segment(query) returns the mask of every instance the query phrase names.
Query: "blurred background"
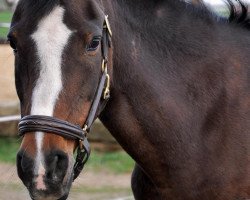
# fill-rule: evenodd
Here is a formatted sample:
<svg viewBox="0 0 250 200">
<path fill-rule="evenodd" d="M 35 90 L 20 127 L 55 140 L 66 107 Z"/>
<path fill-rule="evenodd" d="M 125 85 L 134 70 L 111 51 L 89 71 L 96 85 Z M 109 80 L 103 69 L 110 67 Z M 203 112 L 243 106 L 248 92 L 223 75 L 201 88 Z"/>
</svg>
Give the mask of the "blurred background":
<svg viewBox="0 0 250 200">
<path fill-rule="evenodd" d="M 20 118 L 19 112 L 19 102 L 15 92 L 14 79 L 14 60 L 12 50 L 7 44 L 6 37 L 10 23 L 12 14 L 18 0 L 0 0 L 0 200 L 8 199 L 9 200 L 20 200 L 29 199 L 29 195 L 17 176 L 15 164 L 15 157 L 21 141 L 17 136 L 17 125 Z M 99 120 L 97 121 L 90 135 L 92 151 L 90 159 L 87 163 L 85 168 L 80 177 L 74 183 L 69 199 L 76 200 L 131 200 L 133 199 L 130 187 L 130 179 L 132 170 L 135 162 L 123 151 L 119 145 L 102 125 Z M 218 14 L 224 16 L 228 16 L 228 11 L 223 1 L 217 0 L 203 0 L 209 7 Z M 201 0 L 190 0 L 189 2 L 197 5 L 201 3 Z"/>
</svg>

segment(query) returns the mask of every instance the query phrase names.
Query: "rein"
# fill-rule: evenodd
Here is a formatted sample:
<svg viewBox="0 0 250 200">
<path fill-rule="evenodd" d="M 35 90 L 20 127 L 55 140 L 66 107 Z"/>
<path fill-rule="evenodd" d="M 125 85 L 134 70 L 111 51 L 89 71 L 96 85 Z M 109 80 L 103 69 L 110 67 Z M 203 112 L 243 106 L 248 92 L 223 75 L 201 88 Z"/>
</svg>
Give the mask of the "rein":
<svg viewBox="0 0 250 200">
<path fill-rule="evenodd" d="M 19 136 L 22 136 L 29 132 L 35 132 L 37 131 L 53 133 L 61 136 L 68 139 L 73 139 L 79 141 L 79 145 L 77 151 L 76 159 L 73 170 L 74 170 L 73 179 L 74 180 L 78 177 L 82 170 L 90 155 L 90 146 L 87 137 L 91 127 L 95 120 L 99 115 L 104 108 L 110 96 L 110 78 L 108 72 L 108 51 L 111 46 L 111 38 L 112 34 L 108 18 L 106 15 L 103 26 L 103 34 L 101 43 L 102 51 L 102 74 L 99 81 L 98 87 L 87 118 L 85 123 L 82 128 L 80 126 L 69 123 L 69 122 L 52 117 L 48 116 L 36 115 L 29 115 L 22 118 L 18 126 L 19 128 Z"/>
</svg>

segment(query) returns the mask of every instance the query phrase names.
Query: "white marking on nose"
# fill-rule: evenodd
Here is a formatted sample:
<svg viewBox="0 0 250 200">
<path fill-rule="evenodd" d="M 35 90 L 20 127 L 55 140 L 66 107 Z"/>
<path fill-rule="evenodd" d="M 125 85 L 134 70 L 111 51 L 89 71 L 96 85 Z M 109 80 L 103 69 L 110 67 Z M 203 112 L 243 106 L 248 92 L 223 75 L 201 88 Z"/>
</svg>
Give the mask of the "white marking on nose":
<svg viewBox="0 0 250 200">
<path fill-rule="evenodd" d="M 54 108 L 59 95 L 62 89 L 62 74 L 61 69 L 62 57 L 63 51 L 67 44 L 72 33 L 72 31 L 63 23 L 64 11 L 63 7 L 57 6 L 46 16 L 39 22 L 37 29 L 31 36 L 36 45 L 37 50 L 37 54 L 39 61 L 39 69 L 40 73 L 34 89 L 33 88 L 31 111 L 31 115 L 40 115 L 53 116 Z M 38 171 L 43 170 L 44 162 L 44 157 L 42 152 L 42 148 L 44 133 L 40 132 L 36 132 L 36 137 L 37 153 L 35 165 L 35 174 L 39 175 L 39 185 L 36 187 L 44 188 L 45 184 L 41 184 L 41 178 Z"/>
<path fill-rule="evenodd" d="M 38 190 L 46 190 L 46 186 L 44 182 L 45 172 L 45 170 L 41 162 L 39 164 L 38 172 L 38 176 L 36 180 L 36 186 Z"/>
<path fill-rule="evenodd" d="M 44 167 L 42 163 L 44 163 L 44 159 L 42 153 L 41 154 L 42 143 L 43 133 L 41 132 L 37 132 L 36 134 L 37 150 L 38 150 L 37 153 L 35 163 L 35 175 L 37 175 L 36 182 L 36 186 L 38 190 L 46 190 L 46 187 L 43 179 L 45 175 L 45 171 Z"/>
</svg>

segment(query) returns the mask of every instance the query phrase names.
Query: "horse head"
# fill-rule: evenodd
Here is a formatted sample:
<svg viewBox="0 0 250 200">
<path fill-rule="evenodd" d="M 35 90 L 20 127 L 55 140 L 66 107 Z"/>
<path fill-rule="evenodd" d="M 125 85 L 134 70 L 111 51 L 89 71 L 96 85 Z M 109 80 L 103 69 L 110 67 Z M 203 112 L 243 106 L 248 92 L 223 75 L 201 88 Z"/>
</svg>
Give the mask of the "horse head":
<svg viewBox="0 0 250 200">
<path fill-rule="evenodd" d="M 107 61 L 111 54 L 110 37 L 111 33 L 108 22 L 100 4 L 94 1 L 61 1 L 57 0 L 45 1 L 21 0 L 18 5 L 14 14 L 8 38 L 15 55 L 15 73 L 17 94 L 20 100 L 22 120 L 20 124 L 20 134 L 24 136 L 17 157 L 18 174 L 28 190 L 32 199 L 66 199 L 73 181 L 79 173 L 83 166 L 85 158 L 80 158 L 80 166 L 74 165 L 74 151 L 80 147 L 80 152 L 84 152 L 83 157 L 90 154 L 85 139 L 87 131 L 100 111 L 108 95 L 109 77 L 110 68 L 107 70 Z M 107 91 L 104 98 L 102 94 L 103 89 Z M 82 132 L 81 127 L 85 128 Z"/>
</svg>

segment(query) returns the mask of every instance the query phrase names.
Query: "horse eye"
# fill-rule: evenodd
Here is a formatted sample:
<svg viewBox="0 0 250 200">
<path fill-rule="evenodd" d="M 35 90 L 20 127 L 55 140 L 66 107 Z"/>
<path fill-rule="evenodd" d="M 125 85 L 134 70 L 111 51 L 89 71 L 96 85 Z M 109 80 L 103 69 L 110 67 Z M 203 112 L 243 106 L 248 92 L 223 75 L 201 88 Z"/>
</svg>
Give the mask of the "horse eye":
<svg viewBox="0 0 250 200">
<path fill-rule="evenodd" d="M 13 41 L 14 40 L 9 38 L 8 40 L 11 48 L 15 51 L 13 52 L 17 52 L 17 48 L 16 43 Z"/>
<path fill-rule="evenodd" d="M 95 51 L 98 47 L 100 43 L 100 39 L 102 39 L 100 37 L 96 37 L 94 38 L 93 38 L 91 42 L 87 47 L 87 51 Z"/>
</svg>

